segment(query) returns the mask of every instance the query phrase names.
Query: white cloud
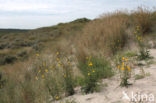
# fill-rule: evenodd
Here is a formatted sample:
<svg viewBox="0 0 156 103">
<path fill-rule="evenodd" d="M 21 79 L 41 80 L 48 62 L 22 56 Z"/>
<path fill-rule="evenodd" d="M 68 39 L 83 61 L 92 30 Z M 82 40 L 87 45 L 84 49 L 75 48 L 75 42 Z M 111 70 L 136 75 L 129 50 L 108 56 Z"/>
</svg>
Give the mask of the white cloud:
<svg viewBox="0 0 156 103">
<path fill-rule="evenodd" d="M 140 5 L 151 6 L 152 6 L 156 5 L 156 0 L 0 0 L 0 21 L 4 21 L 0 23 L 0 29 L 1 27 L 18 28 L 34 28 L 47 25 L 52 25 L 61 22 L 68 21 L 82 17 L 94 18 L 103 13 L 104 12 L 112 11 L 118 9 L 122 9 L 126 8 L 128 9 L 132 9 Z"/>
</svg>

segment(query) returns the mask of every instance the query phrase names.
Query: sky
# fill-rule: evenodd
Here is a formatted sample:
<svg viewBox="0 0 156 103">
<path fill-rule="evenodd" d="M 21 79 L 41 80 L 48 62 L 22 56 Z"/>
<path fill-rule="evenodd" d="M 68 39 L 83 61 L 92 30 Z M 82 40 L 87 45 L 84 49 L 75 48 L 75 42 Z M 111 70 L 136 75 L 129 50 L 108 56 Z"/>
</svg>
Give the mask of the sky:
<svg viewBox="0 0 156 103">
<path fill-rule="evenodd" d="M 33 29 L 46 26 L 50 26 L 55 25 L 61 22 L 68 22 L 76 19 L 85 17 L 91 19 L 93 19 L 97 17 L 101 14 L 111 12 L 118 10 L 122 10 L 126 9 L 131 10 L 135 9 L 139 6 L 143 6 L 151 8 L 152 7 L 156 6 L 156 0 L 0 0 L 0 28 L 10 28 L 29 29 Z"/>
</svg>

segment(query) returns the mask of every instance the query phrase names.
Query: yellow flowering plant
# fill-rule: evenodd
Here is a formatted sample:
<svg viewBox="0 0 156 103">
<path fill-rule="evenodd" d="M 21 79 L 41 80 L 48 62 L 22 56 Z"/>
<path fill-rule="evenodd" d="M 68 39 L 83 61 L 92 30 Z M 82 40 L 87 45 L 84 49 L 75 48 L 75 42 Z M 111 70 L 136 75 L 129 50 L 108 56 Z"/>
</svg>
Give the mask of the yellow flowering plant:
<svg viewBox="0 0 156 103">
<path fill-rule="evenodd" d="M 119 71 L 121 80 L 120 86 L 125 87 L 127 87 L 129 85 L 128 80 L 131 76 L 131 69 L 128 64 L 128 59 L 126 57 L 122 57 L 122 60 L 120 61 L 122 61 L 120 65 L 118 65 L 117 69 L 118 67 Z"/>
<path fill-rule="evenodd" d="M 91 93 L 95 91 L 98 91 L 99 87 L 99 83 L 98 85 L 97 83 L 100 79 L 105 78 L 112 76 L 113 72 L 112 74 L 112 70 L 110 64 L 105 59 L 101 59 L 94 57 L 88 56 L 87 58 L 86 56 L 86 61 L 84 62 L 79 62 L 79 65 L 78 66 L 80 70 L 84 77 L 83 79 L 83 83 L 81 84 L 82 88 L 81 87 L 82 92 L 87 93 Z"/>
<path fill-rule="evenodd" d="M 135 38 L 138 44 L 139 48 L 139 52 L 138 59 L 141 60 L 148 58 L 150 58 L 149 51 L 146 46 L 144 42 L 143 35 L 140 29 L 140 26 L 136 26 L 136 30 L 134 32 Z"/>
</svg>

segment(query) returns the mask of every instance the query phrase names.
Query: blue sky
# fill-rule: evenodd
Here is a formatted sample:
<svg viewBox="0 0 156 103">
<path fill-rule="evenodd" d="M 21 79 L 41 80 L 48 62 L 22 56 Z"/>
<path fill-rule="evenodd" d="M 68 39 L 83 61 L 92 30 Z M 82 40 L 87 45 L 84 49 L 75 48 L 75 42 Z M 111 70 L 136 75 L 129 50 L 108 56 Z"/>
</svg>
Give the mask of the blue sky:
<svg viewBox="0 0 156 103">
<path fill-rule="evenodd" d="M 66 22 L 79 18 L 86 17 L 92 19 L 93 19 L 99 16 L 100 14 L 110 12 L 117 10 L 129 9 L 127 10 L 135 9 L 139 6 L 153 7 L 156 6 L 156 0 L 0 0 L 0 28 L 15 28 L 32 29 L 45 26 L 49 26 L 54 25 L 61 22 Z"/>
</svg>

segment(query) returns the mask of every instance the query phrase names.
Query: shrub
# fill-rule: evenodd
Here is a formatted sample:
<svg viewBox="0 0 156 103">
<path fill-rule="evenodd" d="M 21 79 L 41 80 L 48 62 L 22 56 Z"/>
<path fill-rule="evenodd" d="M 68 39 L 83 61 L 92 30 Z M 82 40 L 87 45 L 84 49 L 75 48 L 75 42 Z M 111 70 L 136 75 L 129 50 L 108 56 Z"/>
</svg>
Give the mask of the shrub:
<svg viewBox="0 0 156 103">
<path fill-rule="evenodd" d="M 96 91 L 96 90 L 98 86 L 97 82 L 101 79 L 104 78 L 111 77 L 113 74 L 111 67 L 109 63 L 109 62 L 104 59 L 95 58 L 89 57 L 85 58 L 87 59 L 86 62 L 82 62 L 80 61 L 78 66 L 84 77 L 84 82 L 81 89 L 82 89 L 83 92 L 87 93 L 91 93 L 95 91 Z"/>
</svg>

